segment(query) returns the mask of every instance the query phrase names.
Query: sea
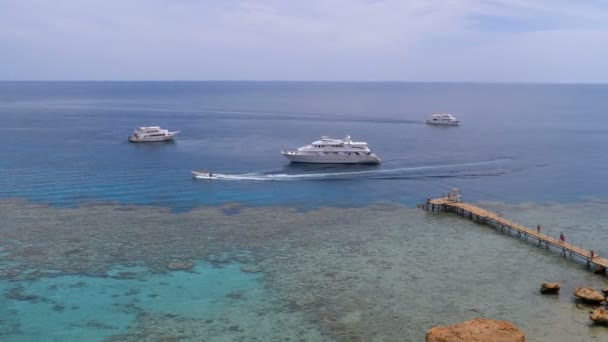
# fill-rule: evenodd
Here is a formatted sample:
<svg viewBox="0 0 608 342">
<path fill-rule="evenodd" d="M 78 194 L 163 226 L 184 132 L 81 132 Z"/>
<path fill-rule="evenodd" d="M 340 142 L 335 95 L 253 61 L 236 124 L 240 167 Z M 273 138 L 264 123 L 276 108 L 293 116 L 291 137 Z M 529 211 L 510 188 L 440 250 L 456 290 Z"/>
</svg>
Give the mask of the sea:
<svg viewBox="0 0 608 342">
<path fill-rule="evenodd" d="M 591 307 L 572 298 L 576 286 L 608 287 L 606 278 L 586 270 L 582 261 L 539 248 L 533 243 L 447 213 L 428 213 L 416 205 L 459 188 L 463 199 L 530 227 L 541 225 L 544 232 L 608 256 L 608 84 L 531 84 L 360 82 L 0 82 L 0 268 L 0 341 L 423 341 L 429 328 L 479 317 L 507 320 L 519 327 L 530 341 L 608 341 L 608 328 L 593 325 L 588 317 Z M 354 141 L 366 141 L 383 162 L 378 165 L 292 164 L 279 152 L 309 144 L 323 136 L 342 139 L 349 134 Z M 173 142 L 130 144 L 127 136 L 139 126 L 157 126 L 180 131 Z M 463 122 L 454 128 L 424 124 L 430 113 L 451 113 Z M 559 296 L 540 296 L 540 283 L 555 280 L 563 286 Z M 223 177 L 211 180 L 191 178 L 191 170 L 206 169 Z"/>
</svg>

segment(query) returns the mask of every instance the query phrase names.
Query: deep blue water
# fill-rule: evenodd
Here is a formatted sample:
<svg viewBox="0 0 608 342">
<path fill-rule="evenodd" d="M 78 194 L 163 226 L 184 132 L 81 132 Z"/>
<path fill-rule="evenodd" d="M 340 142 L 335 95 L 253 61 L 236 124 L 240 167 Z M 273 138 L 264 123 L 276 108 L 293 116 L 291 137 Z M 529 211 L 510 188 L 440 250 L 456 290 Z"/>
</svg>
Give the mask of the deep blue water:
<svg viewBox="0 0 608 342">
<path fill-rule="evenodd" d="M 0 132 L 4 141 L 0 153 L 0 198 L 20 197 L 61 206 L 101 201 L 169 206 L 176 210 L 186 210 L 198 205 L 238 202 L 248 205 L 285 205 L 301 208 L 321 206 L 358 206 L 380 201 L 393 201 L 412 205 L 431 195 L 439 195 L 454 186 L 461 187 L 467 200 L 530 201 L 576 201 L 589 197 L 604 196 L 608 187 L 608 155 L 604 150 L 608 144 L 608 85 L 554 85 L 394 83 L 234 82 L 2 82 L 0 86 Z M 323 135 L 340 138 L 348 134 L 356 140 L 364 140 L 384 160 L 380 166 L 292 165 L 278 152 L 284 147 L 295 148 L 309 143 Z M 126 140 L 134 127 L 157 125 L 182 132 L 173 143 L 134 144 Z M 464 121 L 460 127 L 435 127 L 422 124 L 429 113 L 448 111 Z M 222 181 L 192 180 L 190 170 L 205 168 L 217 173 L 241 176 L 242 180 Z"/>
</svg>

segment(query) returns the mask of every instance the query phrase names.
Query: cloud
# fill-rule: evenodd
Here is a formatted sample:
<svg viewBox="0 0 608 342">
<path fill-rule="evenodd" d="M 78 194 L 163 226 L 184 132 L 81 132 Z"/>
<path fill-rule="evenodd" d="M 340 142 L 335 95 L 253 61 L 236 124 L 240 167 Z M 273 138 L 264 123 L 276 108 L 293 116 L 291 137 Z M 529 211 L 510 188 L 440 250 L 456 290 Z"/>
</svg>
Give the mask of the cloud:
<svg viewBox="0 0 608 342">
<path fill-rule="evenodd" d="M 179 0 L 81 1 L 3 0 L 0 6 L 0 79 L 166 79 L 204 80 L 208 79 L 311 80 L 512 81 L 578 81 L 598 82 L 608 80 L 608 75 L 599 56 L 605 56 L 608 51 L 601 43 L 608 31 L 608 4 L 599 1 L 575 2 L 568 1 L 476 0 L 405 1 L 391 0 L 314 0 L 299 2 L 271 0 Z M 516 75 L 504 70 L 520 70 Z"/>
</svg>

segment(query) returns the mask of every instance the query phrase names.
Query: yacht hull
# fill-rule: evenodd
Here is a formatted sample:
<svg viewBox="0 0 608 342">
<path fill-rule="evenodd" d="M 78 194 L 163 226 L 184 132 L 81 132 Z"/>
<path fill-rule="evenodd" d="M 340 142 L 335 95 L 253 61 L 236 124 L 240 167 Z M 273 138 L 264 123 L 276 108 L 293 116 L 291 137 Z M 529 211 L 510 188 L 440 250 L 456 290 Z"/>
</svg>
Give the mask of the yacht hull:
<svg viewBox="0 0 608 342">
<path fill-rule="evenodd" d="M 427 124 L 436 125 L 452 126 L 456 126 L 460 124 L 460 120 L 456 119 L 453 115 L 446 113 L 442 113 L 440 114 L 432 114 L 426 121 Z"/>
<path fill-rule="evenodd" d="M 329 164 L 379 164 L 381 161 L 376 155 L 357 156 L 353 154 L 351 155 L 305 155 L 294 153 L 282 153 L 290 162 L 295 163 L 306 163 Z"/>
<path fill-rule="evenodd" d="M 169 141 L 173 140 L 173 136 L 163 136 L 149 137 L 151 136 L 140 138 L 136 137 L 132 135 L 128 138 L 130 142 L 138 143 L 143 142 L 158 142 Z"/>
<path fill-rule="evenodd" d="M 294 163 L 336 164 L 377 164 L 381 161 L 376 154 L 371 152 L 366 142 L 353 142 L 348 134 L 345 139 L 332 139 L 323 135 L 320 140 L 316 141 L 309 145 L 303 146 L 295 150 L 282 150 L 281 154 Z"/>
<path fill-rule="evenodd" d="M 426 123 L 431 125 L 446 126 L 458 126 L 459 124 L 459 122 L 449 122 L 441 123 L 437 122 L 427 121 Z"/>
</svg>

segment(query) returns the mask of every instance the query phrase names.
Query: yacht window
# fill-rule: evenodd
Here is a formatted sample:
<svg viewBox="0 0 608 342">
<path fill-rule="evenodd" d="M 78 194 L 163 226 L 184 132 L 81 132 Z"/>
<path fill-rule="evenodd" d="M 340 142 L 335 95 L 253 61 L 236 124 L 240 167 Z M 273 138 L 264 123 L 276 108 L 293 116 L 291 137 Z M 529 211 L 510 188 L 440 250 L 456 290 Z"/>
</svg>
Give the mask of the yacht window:
<svg viewBox="0 0 608 342">
<path fill-rule="evenodd" d="M 354 153 L 357 155 L 359 155 L 359 153 L 357 152 Z"/>
</svg>

